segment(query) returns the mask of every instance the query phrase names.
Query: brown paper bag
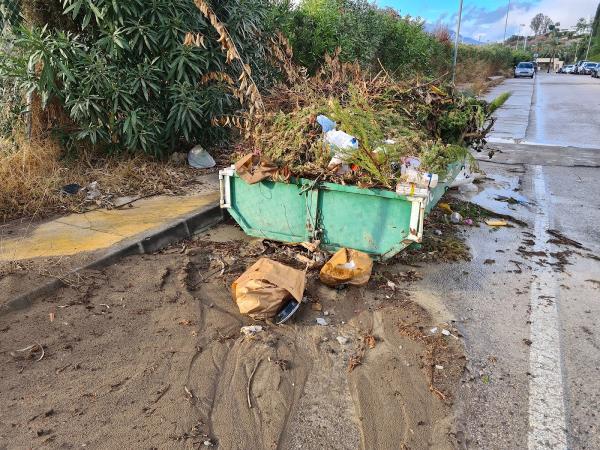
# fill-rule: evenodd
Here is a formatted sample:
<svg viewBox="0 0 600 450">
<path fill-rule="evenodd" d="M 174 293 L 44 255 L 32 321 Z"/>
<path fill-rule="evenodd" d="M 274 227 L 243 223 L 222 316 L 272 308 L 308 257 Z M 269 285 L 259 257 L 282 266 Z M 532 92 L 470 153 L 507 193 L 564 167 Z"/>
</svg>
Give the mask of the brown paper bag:
<svg viewBox="0 0 600 450">
<path fill-rule="evenodd" d="M 333 256 L 322 268 L 320 274 L 320 280 L 327 285 L 333 287 L 343 284 L 349 284 L 359 286 L 367 284 L 370 278 L 372 272 L 373 262 L 368 254 L 358 251 L 344 248 L 336 252 Z"/>
<path fill-rule="evenodd" d="M 287 300 L 292 298 L 301 303 L 305 287 L 305 279 L 306 275 L 304 271 L 297 270 L 266 258 L 261 258 L 232 283 L 232 294 L 241 314 L 246 314 L 255 319 L 263 319 L 275 317 Z"/>
<path fill-rule="evenodd" d="M 277 173 L 278 169 L 274 164 L 267 160 L 256 157 L 252 154 L 246 155 L 236 162 L 235 166 L 236 172 L 243 180 L 249 184 L 254 184 L 270 177 Z"/>
</svg>

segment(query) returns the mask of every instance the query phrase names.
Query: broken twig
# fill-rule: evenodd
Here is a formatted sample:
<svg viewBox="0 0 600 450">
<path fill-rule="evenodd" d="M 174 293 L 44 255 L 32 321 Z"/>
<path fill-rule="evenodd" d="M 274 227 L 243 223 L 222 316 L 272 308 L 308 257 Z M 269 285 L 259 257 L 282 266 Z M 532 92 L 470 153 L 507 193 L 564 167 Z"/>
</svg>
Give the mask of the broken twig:
<svg viewBox="0 0 600 450">
<path fill-rule="evenodd" d="M 251 386 L 253 378 L 262 360 L 259 360 L 256 365 L 250 376 L 248 380 L 247 389 L 247 398 L 248 406 L 251 410 L 253 407 L 251 400 Z"/>
</svg>

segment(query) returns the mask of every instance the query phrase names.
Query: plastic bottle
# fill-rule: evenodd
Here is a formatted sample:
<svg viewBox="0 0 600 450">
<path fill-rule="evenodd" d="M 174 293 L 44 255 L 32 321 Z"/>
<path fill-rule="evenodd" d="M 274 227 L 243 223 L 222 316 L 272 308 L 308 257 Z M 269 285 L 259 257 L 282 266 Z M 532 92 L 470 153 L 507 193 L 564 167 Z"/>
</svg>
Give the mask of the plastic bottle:
<svg viewBox="0 0 600 450">
<path fill-rule="evenodd" d="M 343 150 L 358 149 L 358 140 L 354 137 L 342 131 L 338 130 L 333 130 L 325 133 L 325 141 L 329 144 L 335 148 Z"/>
<path fill-rule="evenodd" d="M 425 187 L 434 188 L 438 185 L 439 179 L 438 175 L 436 174 L 420 172 L 414 168 L 408 167 L 402 177 L 406 180 L 406 182 L 414 184 L 420 187 Z"/>
</svg>

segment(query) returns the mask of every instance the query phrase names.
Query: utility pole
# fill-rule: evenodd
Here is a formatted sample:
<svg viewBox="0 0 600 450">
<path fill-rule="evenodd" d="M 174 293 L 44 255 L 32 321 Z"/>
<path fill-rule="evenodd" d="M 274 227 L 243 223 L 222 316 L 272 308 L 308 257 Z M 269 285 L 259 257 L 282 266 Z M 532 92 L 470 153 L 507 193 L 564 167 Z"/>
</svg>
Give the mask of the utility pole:
<svg viewBox="0 0 600 450">
<path fill-rule="evenodd" d="M 455 84 L 456 72 L 457 60 L 459 45 L 461 25 L 462 15 L 463 4 L 463 0 L 460 0 L 459 5 L 459 9 L 457 25 L 457 29 L 455 39 L 454 52 L 452 70 L 452 84 Z"/>
<path fill-rule="evenodd" d="M 589 37 L 588 44 L 586 52 L 585 60 L 589 59 L 588 58 L 592 38 L 593 30 L 592 26 L 590 24 L 589 33 Z"/>
<path fill-rule="evenodd" d="M 524 47 L 525 52 L 527 49 L 527 44 L 528 36 L 526 35 L 525 34 Z"/>
<path fill-rule="evenodd" d="M 518 50 L 519 43 L 521 35 L 522 29 L 525 25 L 526 24 L 520 24 L 515 47 L 515 50 Z"/>
<path fill-rule="evenodd" d="M 508 4 L 506 13 L 505 26 L 504 31 L 504 35 L 503 44 L 507 43 L 506 42 L 506 38 L 508 19 L 509 13 L 511 0 L 508 0 Z"/>
</svg>

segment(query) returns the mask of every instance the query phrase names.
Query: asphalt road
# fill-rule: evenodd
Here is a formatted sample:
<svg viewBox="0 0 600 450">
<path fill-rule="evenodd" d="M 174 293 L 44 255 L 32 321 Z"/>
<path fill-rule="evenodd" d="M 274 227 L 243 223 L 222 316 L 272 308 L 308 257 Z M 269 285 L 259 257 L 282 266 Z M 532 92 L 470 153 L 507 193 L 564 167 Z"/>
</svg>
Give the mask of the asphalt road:
<svg viewBox="0 0 600 450">
<path fill-rule="evenodd" d="M 457 409 L 460 439 L 465 448 L 500 449 L 543 448 L 599 449 L 600 445 L 600 315 L 600 260 L 594 258 L 600 256 L 600 160 L 600 80 L 582 76 L 540 74 L 534 82 L 528 79 L 508 80 L 492 92 L 491 97 L 507 89 L 517 93 L 501 111 L 492 137 L 493 159 L 481 154 L 481 165 L 491 179 L 487 190 L 476 195 L 476 200 L 525 220 L 529 226 L 492 231 L 481 227 L 468 234 L 473 254 L 472 262 L 431 267 L 425 278 L 434 305 L 450 313 L 464 334 L 469 360 L 469 372 L 461 388 Z M 556 230 L 581 243 L 585 250 L 550 242 L 549 230 Z M 501 192 L 523 195 L 528 203 L 509 206 L 493 199 Z M 560 263 L 561 256 L 566 258 L 566 266 Z"/>
</svg>

